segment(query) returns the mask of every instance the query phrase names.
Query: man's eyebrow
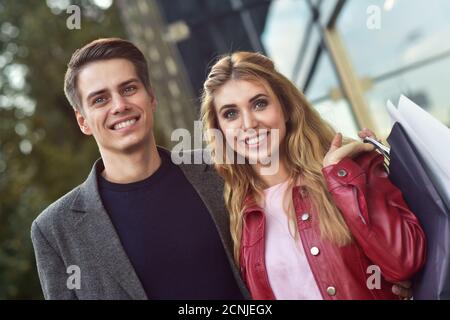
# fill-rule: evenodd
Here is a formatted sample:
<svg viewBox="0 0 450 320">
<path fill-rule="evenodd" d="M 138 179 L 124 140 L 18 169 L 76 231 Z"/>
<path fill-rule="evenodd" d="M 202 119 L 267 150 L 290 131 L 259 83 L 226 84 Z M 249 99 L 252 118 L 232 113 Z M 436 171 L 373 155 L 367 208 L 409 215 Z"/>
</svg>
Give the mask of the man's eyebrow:
<svg viewBox="0 0 450 320">
<path fill-rule="evenodd" d="M 97 95 L 107 92 L 107 90 L 106 89 L 102 89 L 94 92 L 92 92 L 87 96 L 87 100 L 91 100 L 89 99 Z"/>
<path fill-rule="evenodd" d="M 140 81 L 136 78 L 132 78 L 132 79 L 127 80 L 119 84 L 118 87 L 123 87 L 134 82 L 138 82 Z"/>
<path fill-rule="evenodd" d="M 91 100 L 89 99 L 97 95 L 102 94 L 108 91 L 106 90 L 108 89 L 100 89 L 102 90 L 98 90 L 91 93 L 87 96 L 87 100 Z M 127 80 L 123 82 L 118 85 L 119 88 L 123 87 L 134 82 L 138 82 L 140 81 L 136 78 L 132 78 L 132 79 Z"/>
<path fill-rule="evenodd" d="M 259 98 L 264 96 L 267 97 L 267 95 L 265 94 L 260 93 L 249 99 L 249 103 L 251 103 L 255 100 Z M 222 110 L 231 108 L 236 107 L 236 104 L 225 104 L 227 105 L 223 105 L 219 110 L 219 114 Z"/>
</svg>

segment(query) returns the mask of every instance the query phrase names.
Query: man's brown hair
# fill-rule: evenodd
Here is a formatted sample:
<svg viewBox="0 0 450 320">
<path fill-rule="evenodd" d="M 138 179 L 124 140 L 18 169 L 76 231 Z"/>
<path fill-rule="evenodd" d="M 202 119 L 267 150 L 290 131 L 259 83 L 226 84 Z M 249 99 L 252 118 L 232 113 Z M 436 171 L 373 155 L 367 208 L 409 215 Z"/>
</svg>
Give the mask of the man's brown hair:
<svg viewBox="0 0 450 320">
<path fill-rule="evenodd" d="M 91 42 L 74 52 L 69 62 L 64 81 L 64 90 L 66 97 L 73 108 L 78 111 L 82 112 L 82 106 L 81 97 L 77 88 L 77 77 L 82 68 L 89 63 L 96 61 L 120 58 L 128 60 L 134 65 L 137 74 L 146 89 L 149 90 L 151 86 L 149 78 L 147 62 L 143 54 L 135 45 L 128 41 L 118 38 L 103 38 Z"/>
</svg>

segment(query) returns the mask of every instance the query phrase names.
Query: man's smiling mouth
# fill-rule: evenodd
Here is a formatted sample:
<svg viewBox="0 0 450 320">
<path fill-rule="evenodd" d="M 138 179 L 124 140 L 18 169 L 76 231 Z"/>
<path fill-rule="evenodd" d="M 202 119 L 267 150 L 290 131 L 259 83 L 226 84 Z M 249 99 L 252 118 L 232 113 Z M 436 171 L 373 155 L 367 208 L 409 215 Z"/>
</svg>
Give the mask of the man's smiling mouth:
<svg viewBox="0 0 450 320">
<path fill-rule="evenodd" d="M 127 119 L 116 123 L 111 126 L 110 129 L 114 130 L 118 130 L 131 126 L 136 123 L 139 119 L 139 117 L 132 117 L 134 118 L 129 118 Z"/>
</svg>

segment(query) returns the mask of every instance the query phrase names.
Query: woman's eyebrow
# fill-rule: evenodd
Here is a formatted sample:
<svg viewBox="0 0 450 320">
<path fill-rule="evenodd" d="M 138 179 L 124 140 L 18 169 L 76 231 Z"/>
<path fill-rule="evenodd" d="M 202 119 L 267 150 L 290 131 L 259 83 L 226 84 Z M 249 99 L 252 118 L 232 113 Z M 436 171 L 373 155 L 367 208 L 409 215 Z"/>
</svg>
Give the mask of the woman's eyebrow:
<svg viewBox="0 0 450 320">
<path fill-rule="evenodd" d="M 253 97 L 249 99 L 249 103 L 251 103 L 257 99 L 261 97 L 267 97 L 267 95 L 262 93 L 258 93 Z M 225 104 L 219 109 L 219 113 L 224 109 L 232 108 L 236 107 L 236 104 Z"/>
<path fill-rule="evenodd" d="M 236 104 L 225 104 L 227 105 L 223 105 L 219 110 L 219 114 L 222 110 L 226 109 L 235 108 L 236 106 Z"/>
<path fill-rule="evenodd" d="M 249 104 L 250 103 L 259 98 L 265 96 L 263 97 L 267 97 L 267 95 L 260 93 L 256 95 L 249 100 Z"/>
</svg>

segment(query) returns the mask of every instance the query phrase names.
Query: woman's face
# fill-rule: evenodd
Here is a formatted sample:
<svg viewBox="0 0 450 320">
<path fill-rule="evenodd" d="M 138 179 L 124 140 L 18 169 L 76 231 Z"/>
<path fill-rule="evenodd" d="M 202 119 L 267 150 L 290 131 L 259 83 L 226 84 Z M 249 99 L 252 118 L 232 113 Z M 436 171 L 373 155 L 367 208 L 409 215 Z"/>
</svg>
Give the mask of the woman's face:
<svg viewBox="0 0 450 320">
<path fill-rule="evenodd" d="M 226 142 L 235 152 L 249 160 L 250 164 L 255 164 L 260 163 L 267 164 L 267 160 L 271 158 L 279 148 L 281 142 L 284 138 L 286 134 L 286 122 L 283 110 L 277 98 L 268 92 L 262 83 L 246 81 L 247 80 L 229 80 L 215 92 L 214 97 L 215 110 L 218 121 L 219 127 L 225 137 Z"/>
</svg>

